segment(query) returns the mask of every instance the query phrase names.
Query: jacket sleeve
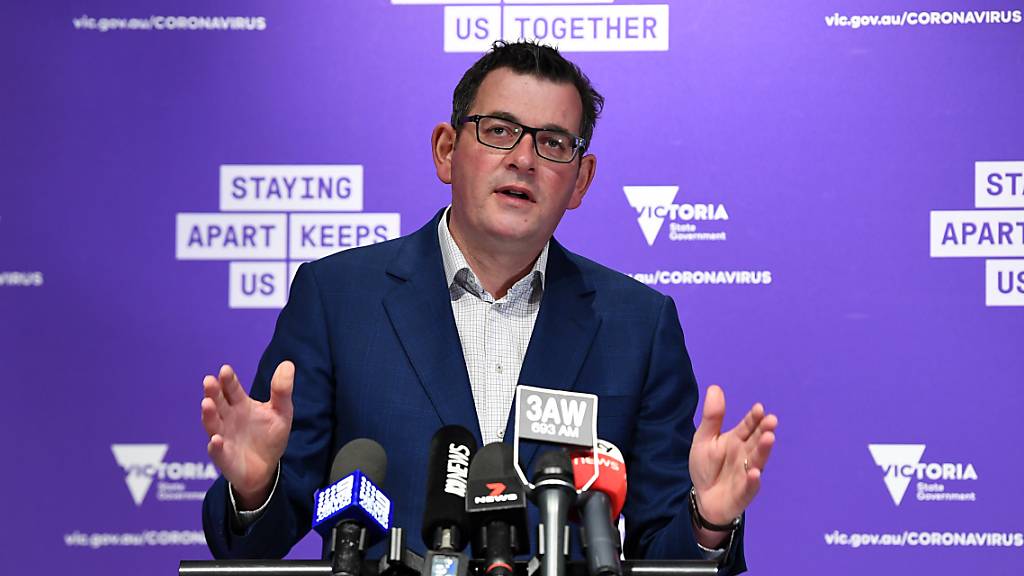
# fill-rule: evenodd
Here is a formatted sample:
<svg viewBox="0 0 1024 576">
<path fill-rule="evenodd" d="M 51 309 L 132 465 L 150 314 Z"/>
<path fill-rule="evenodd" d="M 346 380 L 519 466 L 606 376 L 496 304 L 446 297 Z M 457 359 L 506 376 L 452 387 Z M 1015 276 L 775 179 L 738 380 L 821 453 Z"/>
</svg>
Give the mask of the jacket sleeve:
<svg viewBox="0 0 1024 576">
<path fill-rule="evenodd" d="M 271 378 L 278 364 L 286 359 L 294 362 L 296 371 L 293 393 L 294 415 L 291 431 L 281 465 L 279 483 L 262 516 L 242 532 L 232 529 L 231 510 L 227 483 L 222 476 L 208 490 L 203 507 L 203 524 L 208 545 L 214 557 L 220 559 L 259 559 L 283 557 L 311 528 L 313 492 L 327 479 L 334 424 L 335 391 L 331 357 L 331 340 L 320 290 L 317 285 L 314 270 L 308 263 L 299 268 L 291 288 L 288 302 L 278 319 L 273 337 L 261 359 L 250 394 L 255 400 L 269 400 Z"/>
<path fill-rule="evenodd" d="M 630 452 L 625 455 L 629 480 L 628 494 L 625 508 L 626 534 L 624 550 L 626 558 L 649 559 L 699 559 L 703 556 L 697 545 L 688 503 L 688 493 L 692 485 L 688 467 L 688 458 L 695 430 L 694 417 L 698 401 L 698 390 L 675 306 L 671 298 L 664 297 L 651 345 L 647 376 L 641 396 Z M 742 526 L 736 533 L 726 557 L 722 558 L 721 574 L 735 574 L 746 570 L 743 554 Z"/>
</svg>

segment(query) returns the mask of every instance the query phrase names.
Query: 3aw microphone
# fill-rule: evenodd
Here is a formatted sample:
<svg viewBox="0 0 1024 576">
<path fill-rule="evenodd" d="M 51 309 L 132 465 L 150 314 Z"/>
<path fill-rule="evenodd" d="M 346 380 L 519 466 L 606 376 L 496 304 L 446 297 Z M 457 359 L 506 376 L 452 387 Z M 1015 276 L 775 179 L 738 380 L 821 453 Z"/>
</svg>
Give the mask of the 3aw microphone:
<svg viewBox="0 0 1024 576">
<path fill-rule="evenodd" d="M 599 476 L 589 489 L 580 496 L 578 505 L 581 511 L 583 528 L 581 532 L 590 576 L 618 576 L 622 575 L 620 535 L 615 525 L 624 504 L 627 491 L 626 470 L 621 453 L 613 444 L 598 439 L 598 454 Z M 580 489 L 590 480 L 593 470 L 594 456 L 592 451 L 576 452 L 572 459 L 576 489 Z"/>
<path fill-rule="evenodd" d="M 475 557 L 484 557 L 484 572 L 491 576 L 513 576 L 514 555 L 529 552 L 525 491 L 513 464 L 513 447 L 507 444 L 493 443 L 482 447 L 470 464 L 466 498 L 466 509 L 469 515 L 473 533 L 473 548 Z"/>
<path fill-rule="evenodd" d="M 596 450 L 598 396 L 586 393 L 539 388 L 521 384 L 516 387 L 515 407 L 514 462 L 515 469 L 521 481 L 530 491 L 534 486 L 519 465 L 519 451 L 521 442 L 526 441 Z M 598 474 L 595 466 L 591 477 L 595 480 Z"/>
<path fill-rule="evenodd" d="M 380 541 L 390 528 L 392 520 L 392 507 L 389 499 L 379 487 L 385 478 L 387 459 L 383 448 L 375 441 L 368 439 L 357 439 L 345 444 L 335 457 L 330 474 L 331 484 L 315 493 L 313 527 L 330 542 L 329 553 L 334 574 L 345 576 L 359 576 L 366 549 Z"/>
<path fill-rule="evenodd" d="M 541 576 L 564 576 L 566 561 L 569 551 L 568 515 L 576 499 L 576 490 L 573 478 L 573 470 L 568 453 L 563 450 L 551 450 L 538 455 L 533 469 L 532 480 L 534 487 L 530 497 L 539 508 L 540 516 L 538 543 L 539 554 L 541 558 Z"/>
<path fill-rule="evenodd" d="M 444 427 L 437 431 L 432 439 L 428 462 L 426 500 L 422 529 L 422 537 L 428 552 L 424 563 L 422 576 L 465 576 L 468 568 L 468 558 L 461 552 L 465 547 L 471 530 L 467 511 L 466 500 L 470 464 L 478 448 L 474 436 L 464 427 L 452 425 Z"/>
</svg>

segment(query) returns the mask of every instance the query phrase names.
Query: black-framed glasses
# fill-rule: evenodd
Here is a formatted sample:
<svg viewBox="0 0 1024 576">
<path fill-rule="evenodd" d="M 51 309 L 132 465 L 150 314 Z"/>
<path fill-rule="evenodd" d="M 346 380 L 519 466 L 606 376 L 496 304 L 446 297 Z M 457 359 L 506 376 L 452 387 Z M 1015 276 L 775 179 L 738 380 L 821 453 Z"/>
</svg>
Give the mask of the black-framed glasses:
<svg viewBox="0 0 1024 576">
<path fill-rule="evenodd" d="M 476 123 L 476 138 L 484 146 L 511 151 L 520 142 L 525 134 L 529 134 L 533 137 L 534 147 L 538 156 L 557 163 L 571 163 L 579 152 L 585 150 L 587 140 L 564 131 L 529 127 L 505 118 L 483 115 L 472 115 L 461 118 L 460 124 L 471 122 Z"/>
</svg>

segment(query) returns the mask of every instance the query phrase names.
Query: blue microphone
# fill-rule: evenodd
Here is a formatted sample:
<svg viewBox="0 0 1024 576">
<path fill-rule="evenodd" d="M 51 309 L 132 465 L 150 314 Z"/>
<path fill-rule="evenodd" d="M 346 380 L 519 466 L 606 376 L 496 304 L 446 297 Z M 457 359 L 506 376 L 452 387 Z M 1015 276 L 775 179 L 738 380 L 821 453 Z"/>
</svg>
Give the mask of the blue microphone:
<svg viewBox="0 0 1024 576">
<path fill-rule="evenodd" d="M 356 439 L 345 445 L 338 453 L 332 465 L 329 485 L 315 492 L 314 501 L 313 528 L 330 542 L 329 554 L 333 573 L 345 576 L 359 576 L 366 550 L 381 540 L 391 527 L 393 512 L 391 501 L 379 487 L 385 478 L 387 459 L 383 448 L 375 441 L 368 439 Z"/>
</svg>

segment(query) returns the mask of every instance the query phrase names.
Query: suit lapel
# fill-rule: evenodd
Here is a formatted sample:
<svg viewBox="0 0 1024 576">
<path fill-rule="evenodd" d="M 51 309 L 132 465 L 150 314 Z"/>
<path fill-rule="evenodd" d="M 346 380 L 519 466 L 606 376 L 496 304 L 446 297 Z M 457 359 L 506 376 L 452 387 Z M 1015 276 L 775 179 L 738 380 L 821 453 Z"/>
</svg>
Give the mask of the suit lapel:
<svg viewBox="0 0 1024 576">
<path fill-rule="evenodd" d="M 385 310 L 406 354 L 434 408 L 445 425 L 460 425 L 473 432 L 480 443 L 481 436 L 464 357 L 450 302 L 450 295 L 445 279 L 442 259 L 437 237 L 440 212 L 430 223 L 406 238 L 387 270 L 388 274 L 403 281 L 384 297 Z"/>
<path fill-rule="evenodd" d="M 600 324 L 600 318 L 592 307 L 594 292 L 579 268 L 560 245 L 552 238 L 549 250 L 544 292 L 539 313 L 520 374 L 519 383 L 531 386 L 570 391 L 576 387 L 578 376 Z M 538 447 L 535 443 L 521 446 L 520 460 L 525 472 L 529 475 L 529 466 Z M 513 439 L 515 406 L 513 405 L 506 428 L 505 439 Z"/>
</svg>

